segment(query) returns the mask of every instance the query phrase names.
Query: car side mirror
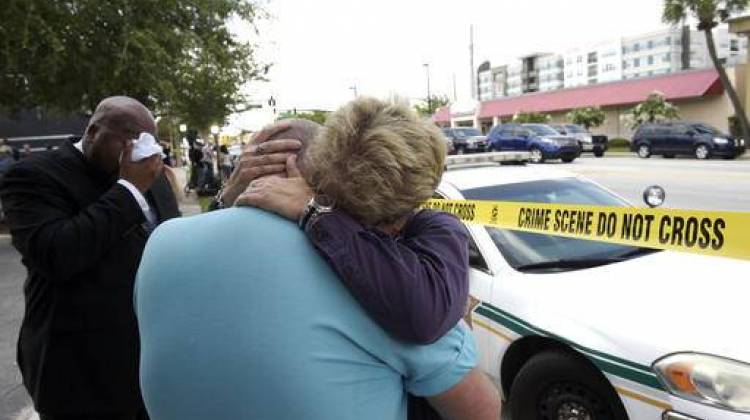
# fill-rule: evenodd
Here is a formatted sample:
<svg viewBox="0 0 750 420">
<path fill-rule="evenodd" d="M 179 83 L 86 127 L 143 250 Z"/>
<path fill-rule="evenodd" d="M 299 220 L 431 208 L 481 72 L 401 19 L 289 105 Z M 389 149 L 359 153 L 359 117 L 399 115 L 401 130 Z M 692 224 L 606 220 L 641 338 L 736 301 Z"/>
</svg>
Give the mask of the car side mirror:
<svg viewBox="0 0 750 420">
<path fill-rule="evenodd" d="M 486 265 L 483 257 L 480 252 L 476 247 L 471 244 L 468 249 L 469 265 L 471 267 L 483 267 Z"/>
</svg>

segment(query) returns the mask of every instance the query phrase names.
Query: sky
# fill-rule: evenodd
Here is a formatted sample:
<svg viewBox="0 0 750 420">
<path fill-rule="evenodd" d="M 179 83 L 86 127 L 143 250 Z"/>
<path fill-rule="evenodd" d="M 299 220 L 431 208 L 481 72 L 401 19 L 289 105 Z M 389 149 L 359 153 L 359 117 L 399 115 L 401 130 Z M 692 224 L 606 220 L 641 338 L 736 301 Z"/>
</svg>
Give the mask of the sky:
<svg viewBox="0 0 750 420">
<path fill-rule="evenodd" d="M 267 0 L 266 8 L 272 17 L 259 25 L 259 36 L 236 22 L 232 27 L 240 37 L 258 45 L 258 58 L 273 64 L 266 83 L 253 82 L 245 88 L 257 102 L 266 102 L 271 95 L 276 99 L 277 109 L 319 109 L 334 110 L 354 97 L 354 86 L 358 94 L 384 98 L 394 95 L 414 100 L 426 97 L 428 67 L 431 93 L 448 95 L 452 100 L 454 76 L 458 102 L 470 99 L 471 68 L 469 58 L 470 25 L 474 28 L 475 67 L 487 59 L 495 66 L 531 52 L 563 52 L 578 47 L 663 28 L 661 17 L 662 0 L 402 0 Z M 236 128 L 256 129 L 274 119 L 271 110 L 267 108 L 233 117 L 231 125 Z"/>
</svg>

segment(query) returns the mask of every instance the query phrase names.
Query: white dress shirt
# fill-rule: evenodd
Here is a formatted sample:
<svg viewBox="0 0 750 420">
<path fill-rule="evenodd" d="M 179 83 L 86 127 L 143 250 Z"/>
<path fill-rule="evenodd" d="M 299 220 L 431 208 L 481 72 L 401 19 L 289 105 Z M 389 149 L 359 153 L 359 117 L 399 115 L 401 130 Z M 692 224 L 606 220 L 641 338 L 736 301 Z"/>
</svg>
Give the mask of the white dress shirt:
<svg viewBox="0 0 750 420">
<path fill-rule="evenodd" d="M 122 179 L 118 179 L 117 183 L 125 187 L 131 194 L 137 202 L 143 213 L 148 223 L 150 228 L 149 230 L 153 230 L 157 226 L 158 222 L 157 216 L 142 193 L 129 181 Z M 74 144 L 76 149 L 83 153 L 82 146 L 82 140 Z"/>
</svg>

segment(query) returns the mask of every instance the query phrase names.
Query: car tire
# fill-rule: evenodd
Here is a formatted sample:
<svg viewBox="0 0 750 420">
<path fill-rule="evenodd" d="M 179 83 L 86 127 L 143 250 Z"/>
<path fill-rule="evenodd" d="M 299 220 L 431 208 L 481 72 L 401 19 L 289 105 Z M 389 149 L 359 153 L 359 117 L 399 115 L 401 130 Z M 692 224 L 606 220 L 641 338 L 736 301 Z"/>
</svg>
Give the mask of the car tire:
<svg viewBox="0 0 750 420">
<path fill-rule="evenodd" d="M 543 163 L 545 160 L 542 150 L 535 146 L 529 149 L 530 155 L 531 153 L 530 159 L 531 163 Z"/>
<path fill-rule="evenodd" d="M 710 158 L 711 156 L 711 151 L 710 149 L 707 145 L 703 144 L 699 144 L 701 145 L 696 146 L 694 152 L 696 158 L 700 160 L 705 160 Z"/>
<path fill-rule="evenodd" d="M 561 158 L 562 162 L 566 163 L 570 163 L 574 161 L 576 158 L 577 157 L 574 157 L 570 158 Z"/>
<path fill-rule="evenodd" d="M 675 155 L 667 154 L 663 155 L 663 158 L 668 159 L 676 158 L 675 157 Z"/>
<path fill-rule="evenodd" d="M 604 156 L 604 151 L 594 151 L 594 156 L 598 158 L 600 158 Z"/>
<path fill-rule="evenodd" d="M 724 156 L 723 159 L 726 160 L 733 160 L 737 157 L 735 156 Z"/>
<path fill-rule="evenodd" d="M 639 144 L 637 148 L 637 155 L 641 158 L 649 158 L 651 155 L 651 147 L 647 144 Z"/>
<path fill-rule="evenodd" d="M 511 419 L 516 420 L 563 419 L 614 420 L 627 420 L 627 415 L 621 400 L 604 376 L 591 365 L 572 354 L 556 351 L 547 351 L 534 356 L 524 364 L 512 383 L 510 395 L 511 407 Z"/>
</svg>

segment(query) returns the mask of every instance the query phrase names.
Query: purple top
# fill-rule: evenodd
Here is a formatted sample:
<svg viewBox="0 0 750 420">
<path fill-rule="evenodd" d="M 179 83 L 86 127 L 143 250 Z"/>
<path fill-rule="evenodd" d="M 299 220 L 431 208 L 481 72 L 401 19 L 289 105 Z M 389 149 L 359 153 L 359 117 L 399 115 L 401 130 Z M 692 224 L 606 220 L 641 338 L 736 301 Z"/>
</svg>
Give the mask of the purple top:
<svg viewBox="0 0 750 420">
<path fill-rule="evenodd" d="M 376 229 L 366 228 L 342 212 L 336 211 L 318 217 L 307 226 L 307 236 L 339 276 L 344 285 L 373 319 L 393 336 L 406 341 L 422 344 L 432 343 L 441 337 L 457 323 L 464 314 L 468 296 L 468 232 L 458 219 L 446 213 L 424 210 L 416 213 L 409 219 L 398 237 L 393 237 Z"/>
</svg>

